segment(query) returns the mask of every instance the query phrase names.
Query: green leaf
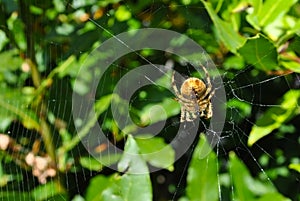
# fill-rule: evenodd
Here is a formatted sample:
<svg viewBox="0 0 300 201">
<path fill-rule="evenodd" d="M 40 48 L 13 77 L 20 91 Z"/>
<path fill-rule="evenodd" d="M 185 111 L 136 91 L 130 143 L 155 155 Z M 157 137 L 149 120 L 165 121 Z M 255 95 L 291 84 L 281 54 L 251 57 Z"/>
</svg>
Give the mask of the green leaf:
<svg viewBox="0 0 300 201">
<path fill-rule="evenodd" d="M 7 21 L 8 27 L 9 29 L 12 33 L 15 41 L 20 49 L 25 50 L 26 50 L 26 41 L 24 32 L 24 28 L 25 26 L 20 18 L 18 18 L 18 15 L 15 11 Z"/>
<path fill-rule="evenodd" d="M 265 194 L 265 195 L 258 199 L 255 200 L 258 201 L 276 201 L 274 200 L 279 201 L 291 201 L 290 199 L 285 197 L 282 195 L 278 193 L 268 193 L 270 194 Z"/>
<path fill-rule="evenodd" d="M 126 7 L 127 6 L 122 6 L 124 5 L 120 6 L 119 6 L 115 14 L 116 19 L 119 21 L 125 21 L 131 18 L 131 14 Z"/>
<path fill-rule="evenodd" d="M 265 182 L 254 179 L 247 168 L 238 158 L 234 153 L 235 152 L 231 152 L 229 156 L 230 156 L 230 173 L 232 180 L 234 188 L 235 194 L 235 199 L 239 200 L 240 201 L 252 201 L 257 200 L 270 201 L 274 200 L 275 197 L 283 201 L 288 200 L 276 191 L 275 187 L 273 185 L 267 178 Z M 274 197 L 270 200 L 272 194 Z M 260 196 L 259 200 L 257 197 Z"/>
<path fill-rule="evenodd" d="M 146 161 L 142 158 L 139 147 L 137 143 L 134 138 L 130 135 L 129 135 L 126 141 L 126 142 L 122 158 L 118 164 L 118 169 L 120 172 L 124 172 L 125 171 L 134 174 L 143 173 L 148 172 L 148 168 L 146 164 Z"/>
<path fill-rule="evenodd" d="M 35 201 L 50 200 L 58 200 L 59 196 L 61 201 L 61 199 L 66 199 L 64 190 L 62 188 L 58 183 L 50 181 L 46 184 L 42 185 L 40 185 L 31 191 L 31 193 Z"/>
<path fill-rule="evenodd" d="M 30 10 L 30 11 L 32 14 L 39 15 L 43 14 L 44 10 L 43 12 L 43 9 L 33 5 L 31 5 L 29 6 Z"/>
<path fill-rule="evenodd" d="M 200 134 L 200 139 L 195 149 L 190 166 L 189 165 L 187 180 L 187 195 L 190 200 L 197 201 L 206 201 L 208 200 L 213 201 L 217 201 L 219 193 L 218 189 L 218 185 L 217 176 L 218 175 L 217 162 L 216 154 L 209 147 L 209 154 L 204 158 L 201 157 L 204 149 L 207 149 L 209 146 L 204 136 Z"/>
<path fill-rule="evenodd" d="M 86 201 L 100 201 L 101 199 L 101 195 L 103 191 L 111 185 L 110 179 L 102 175 L 98 175 L 100 176 L 97 176 L 92 179 L 91 180 L 89 186 L 88 186 L 85 198 L 86 198 Z"/>
<path fill-rule="evenodd" d="M 257 120 L 250 133 L 248 141 L 248 145 L 251 146 L 257 141 L 263 137 L 269 134 L 274 130 L 279 128 L 282 124 L 286 122 L 290 119 L 296 115 L 300 113 L 299 104 L 300 95 L 300 91 L 298 90 L 290 90 L 283 96 L 283 100 L 279 107 L 273 107 L 266 111 L 262 117 Z"/>
<path fill-rule="evenodd" d="M 224 68 L 227 70 L 231 69 L 242 70 L 244 67 L 245 66 L 243 57 L 237 56 L 231 56 L 227 58 L 223 64 Z"/>
<path fill-rule="evenodd" d="M 103 113 L 103 112 L 107 110 L 107 109 L 110 105 L 113 97 L 113 94 L 110 94 L 102 97 L 98 100 L 96 102 L 94 108 L 95 106 L 95 112 L 99 115 Z"/>
<path fill-rule="evenodd" d="M 300 73 L 300 66 L 299 62 L 291 61 L 285 61 L 287 62 L 282 61 L 281 63 L 280 61 L 281 65 L 282 65 L 286 68 L 294 72 Z"/>
<path fill-rule="evenodd" d="M 221 40 L 221 41 L 231 52 L 236 53 L 239 48 L 246 42 L 246 39 L 239 34 L 239 33 L 235 31 L 232 25 L 228 22 L 221 20 L 216 13 L 212 7 L 211 3 L 203 0 L 201 0 L 209 14 L 216 28 L 217 37 Z"/>
<path fill-rule="evenodd" d="M 259 23 L 259 25 L 263 27 L 271 23 L 288 12 L 291 6 L 297 2 L 297 0 L 275 0 L 277 1 L 271 0 L 266 0 L 263 4 L 257 15 L 257 19 Z"/>
<path fill-rule="evenodd" d="M 16 71 L 14 70 L 20 69 L 22 62 L 22 61 L 17 50 L 16 49 L 12 49 L 1 53 L 0 56 L 0 73 L 2 73 L 9 70 L 12 71 Z"/>
<path fill-rule="evenodd" d="M 126 174 L 121 177 L 121 178 L 118 183 L 118 192 L 120 192 L 120 197 L 125 201 L 142 201 L 140 200 L 147 201 L 152 201 L 152 190 L 150 178 L 149 174 L 142 174 L 136 175 L 130 174 Z M 109 199 L 106 201 L 110 201 Z"/>
<path fill-rule="evenodd" d="M 0 52 L 3 48 L 9 41 L 4 31 L 0 30 Z"/>
<path fill-rule="evenodd" d="M 28 104 L 30 103 L 32 96 L 22 93 L 22 91 L 13 89 L 6 88 L 2 88 L 1 90 L 0 88 L 0 119 L 4 114 L 3 118 L 7 121 L 7 120 L 16 119 L 18 118 L 26 128 L 39 130 L 40 128 L 38 118 L 34 112 L 28 108 Z M 9 119 L 6 118 L 8 117 Z"/>
<path fill-rule="evenodd" d="M 158 137 L 154 137 L 150 135 L 146 135 L 140 136 L 140 135 L 135 138 L 137 144 L 138 144 L 140 152 L 141 153 L 143 158 L 152 165 L 156 167 L 162 168 L 166 168 L 170 170 L 173 170 L 173 165 L 175 158 L 175 153 L 171 146 L 165 143 L 163 138 Z"/>
<path fill-rule="evenodd" d="M 257 18 L 259 11 L 260 11 L 263 4 L 262 0 L 253 0 L 249 1 L 249 2 L 253 9 L 252 13 L 250 13 L 250 14 L 246 16 L 246 21 L 247 19 L 248 23 L 252 25 L 255 29 L 260 30 L 259 22 L 258 21 L 258 16 Z"/>
<path fill-rule="evenodd" d="M 293 169 L 299 172 L 300 174 L 300 164 L 290 164 L 289 167 L 291 169 Z"/>
<path fill-rule="evenodd" d="M 245 45 L 241 48 L 240 47 L 239 53 L 243 56 L 247 63 L 251 64 L 257 68 L 257 69 L 262 70 L 267 72 L 269 71 L 278 69 L 278 64 L 277 60 L 278 54 L 275 46 L 267 39 L 261 35 L 257 35 L 257 36 L 253 38 L 248 40 Z"/>
<path fill-rule="evenodd" d="M 245 165 L 240 161 L 238 159 L 234 153 L 235 152 L 231 152 L 230 155 L 230 173 L 236 194 L 240 201 L 246 201 L 251 200 L 255 198 L 255 196 L 252 191 L 247 187 L 250 185 L 254 185 L 254 181 Z"/>
<path fill-rule="evenodd" d="M 109 177 L 106 177 L 102 175 L 97 176 L 92 179 L 90 184 L 88 187 L 86 197 L 86 201 L 145 201 L 152 201 L 152 191 L 150 179 L 149 175 L 147 174 L 134 175 L 130 174 L 125 174 L 121 176 L 117 174 L 115 174 Z"/>
<path fill-rule="evenodd" d="M 112 175 L 109 179 L 103 176 L 99 176 L 93 179 L 92 180 L 90 186 L 88 187 L 86 199 L 88 201 L 141 201 L 139 200 L 148 201 L 152 201 L 152 190 L 150 178 L 147 166 L 145 161 L 144 161 L 139 153 L 139 148 L 136 142 L 133 137 L 129 135 L 127 140 L 125 146 L 124 152 L 121 160 L 118 165 L 118 170 L 126 173 L 121 176 L 117 174 Z"/>
<path fill-rule="evenodd" d="M 99 161 L 90 156 L 91 157 L 81 157 L 80 160 L 80 164 L 84 167 L 90 170 L 98 171 L 102 170 L 103 166 Z"/>
</svg>

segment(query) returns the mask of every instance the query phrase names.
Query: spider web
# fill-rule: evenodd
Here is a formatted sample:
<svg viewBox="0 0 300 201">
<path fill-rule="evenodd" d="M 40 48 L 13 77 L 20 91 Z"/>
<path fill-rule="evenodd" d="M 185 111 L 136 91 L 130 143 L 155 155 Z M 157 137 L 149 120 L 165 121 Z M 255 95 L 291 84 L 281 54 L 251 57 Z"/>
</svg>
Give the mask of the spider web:
<svg viewBox="0 0 300 201">
<path fill-rule="evenodd" d="M 272 177 L 272 172 L 267 172 L 268 166 L 272 161 L 277 162 L 276 153 L 272 153 L 272 147 L 267 143 L 268 139 L 261 142 L 255 143 L 251 148 L 247 144 L 247 140 L 252 126 L 256 125 L 256 120 L 249 114 L 245 114 L 235 101 L 243 102 L 246 108 L 252 107 L 252 113 L 256 113 L 258 116 L 270 108 L 275 107 L 282 107 L 280 103 L 273 101 L 291 89 L 299 87 L 300 77 L 294 74 L 270 75 L 265 75 L 256 70 L 251 66 L 247 66 L 245 69 L 228 71 L 220 70 L 226 91 L 226 97 L 231 104 L 227 107 L 227 120 L 221 135 L 220 140 L 214 150 L 218 158 L 218 166 L 222 171 L 218 172 L 219 200 L 229 200 L 230 194 L 235 198 L 235 186 L 231 183 L 226 183 L 226 178 L 232 177 L 231 172 L 225 167 L 229 162 L 229 152 L 234 151 L 251 170 L 252 175 L 262 178 L 273 187 L 281 186 L 272 182 L 276 175 Z M 153 179 L 158 182 L 154 188 L 154 199 L 168 199 L 175 200 L 184 195 L 184 190 L 186 183 L 187 170 L 196 145 L 196 141 L 183 157 L 176 162 L 174 172 L 170 172 L 163 170 L 153 173 Z M 65 82 L 60 80 L 55 80 L 55 90 L 50 93 L 50 101 L 45 106 L 54 112 L 62 111 L 61 119 L 68 119 L 66 125 L 72 125 L 73 120 L 68 109 L 68 105 L 71 104 L 71 99 L 66 96 L 65 91 L 67 91 Z M 74 173 L 67 173 L 61 177 L 73 178 L 66 180 L 66 188 L 74 194 L 83 194 L 85 189 L 89 181 L 96 173 L 83 170 L 81 172 L 74 170 Z M 148 64 L 155 65 L 155 60 L 160 60 L 166 67 L 169 70 L 173 68 L 185 69 L 185 78 L 193 76 L 202 77 L 202 75 L 197 74 L 193 68 L 189 66 L 182 65 L 174 57 L 160 58 L 155 54 L 153 61 L 145 56 L 143 52 L 137 53 L 130 55 Z M 116 61 L 111 68 L 115 70 L 119 77 L 123 77 L 123 71 L 129 71 L 133 68 L 125 66 Z M 166 132 L 180 124 L 179 114 L 170 118 L 170 123 L 163 130 Z M 30 173 L 25 173 L 25 178 L 18 187 L 21 192 L 30 188 L 25 181 L 30 180 L 34 178 Z M 99 29 L 108 33 L 111 37 L 115 37 L 121 43 L 127 46 L 127 44 L 117 38 L 116 34 L 110 31 L 100 24 L 90 19 Z M 299 146 L 296 138 L 287 138 L 282 136 L 281 141 L 287 145 L 295 147 Z M 157 8 L 152 8 L 151 13 L 154 16 L 168 7 L 162 5 Z M 100 92 L 105 93 L 105 84 L 111 78 L 105 75 L 101 81 L 104 85 L 101 85 Z M 177 6 L 189 13 L 191 9 L 205 9 L 202 7 L 196 7 Z M 81 152 L 80 147 L 76 147 L 74 151 L 70 152 L 71 158 L 77 158 L 76 154 Z M 157 96 L 144 98 L 142 102 L 153 102 L 157 101 Z M 21 174 L 17 168 L 8 170 L 3 168 L 11 174 Z M 138 101 L 143 91 L 138 93 L 132 98 L 132 102 Z M 155 91 L 159 87 L 157 80 L 151 79 Z M 201 122 L 200 126 L 202 130 L 208 129 L 206 123 Z M 265 90 L 275 86 L 275 89 L 270 89 L 270 94 L 263 94 Z M 208 23 L 197 26 L 206 27 L 211 26 Z M 253 80 L 254 77 L 248 78 L 252 74 L 256 74 L 256 80 Z M 286 174 L 285 169 L 281 168 L 283 177 Z M 50 47 L 61 45 L 53 42 Z M 196 26 L 191 22 L 187 22 L 188 26 Z M 51 97 L 61 97 L 61 99 L 51 99 Z M 15 125 L 14 130 L 19 130 L 18 125 Z M 276 136 L 273 135 L 266 137 L 271 139 Z M 5 190 L 9 191 L 11 187 L 7 186 Z M 38 185 L 36 178 L 34 185 Z M 59 146 L 59 140 L 55 144 Z M 215 78 L 212 76 L 212 83 Z M 299 185 L 299 178 L 296 179 Z M 146 75 L 144 79 L 149 79 Z M 275 97 L 271 101 L 270 97 Z M 131 10 L 129 6 L 126 7 Z"/>
</svg>

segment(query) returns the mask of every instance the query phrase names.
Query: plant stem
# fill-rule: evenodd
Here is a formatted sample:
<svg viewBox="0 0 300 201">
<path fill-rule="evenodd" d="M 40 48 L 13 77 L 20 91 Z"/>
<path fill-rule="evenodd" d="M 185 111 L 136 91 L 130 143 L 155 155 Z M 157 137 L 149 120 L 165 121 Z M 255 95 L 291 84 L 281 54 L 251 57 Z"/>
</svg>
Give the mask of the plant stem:
<svg viewBox="0 0 300 201">
<path fill-rule="evenodd" d="M 34 16 L 30 13 L 29 2 L 25 0 L 19 0 L 19 6 L 21 18 L 25 26 L 26 42 L 27 46 L 26 53 L 26 61 L 30 66 L 33 84 L 37 90 L 41 86 L 42 82 L 41 76 L 37 66 L 36 57 L 35 47 L 34 20 Z M 44 103 L 44 92 L 39 95 L 40 100 L 36 106 L 36 110 L 38 114 L 39 118 L 40 127 L 39 132 L 42 136 L 46 151 L 49 156 L 57 168 L 57 161 L 55 147 L 52 140 L 53 135 L 47 121 L 47 115 L 48 111 L 47 104 Z M 63 183 L 58 176 L 53 180 L 59 185 L 62 192 L 66 192 Z"/>
</svg>

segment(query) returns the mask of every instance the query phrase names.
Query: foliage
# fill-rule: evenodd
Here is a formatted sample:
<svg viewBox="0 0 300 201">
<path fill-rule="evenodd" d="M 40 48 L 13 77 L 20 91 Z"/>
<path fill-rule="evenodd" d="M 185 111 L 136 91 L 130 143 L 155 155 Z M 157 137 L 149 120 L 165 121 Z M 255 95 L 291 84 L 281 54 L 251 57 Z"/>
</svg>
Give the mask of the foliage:
<svg viewBox="0 0 300 201">
<path fill-rule="evenodd" d="M 299 178 L 300 166 L 299 114 L 300 110 L 299 76 L 300 70 L 300 3 L 295 0 L 217 0 L 206 1 L 186 0 L 150 1 L 88 0 L 54 1 L 30 0 L 0 0 L 0 133 L 0 200 L 94 200 L 166 200 L 172 198 L 182 200 L 257 200 L 261 201 L 278 200 L 300 200 Z M 129 71 L 149 60 L 153 63 L 167 63 L 160 51 L 143 50 L 114 62 L 100 82 L 94 107 L 95 116 L 76 130 L 75 125 L 83 123 L 72 119 L 72 93 L 87 94 L 88 84 L 95 75 L 82 71 L 85 80 L 75 81 L 81 66 L 85 64 L 87 56 L 104 41 L 120 33 L 145 27 L 160 28 L 174 30 L 190 37 L 206 50 L 217 65 L 226 86 L 227 104 L 227 120 L 224 128 L 223 141 L 204 158 L 199 158 L 199 152 L 209 144 L 203 134 L 199 134 L 195 147 L 191 148 L 192 159 L 186 170 L 175 161 L 176 153 L 168 143 L 174 136 L 176 126 L 172 124 L 180 112 L 180 106 L 168 90 L 153 86 L 145 87 L 132 98 L 130 116 L 136 124 L 142 127 L 166 120 L 163 131 L 158 137 L 151 134 L 133 135 L 138 127 L 129 126 L 121 130 L 110 111 L 111 104 L 128 104 L 114 93 L 114 88 L 119 79 Z M 80 141 L 96 124 L 100 123 L 108 138 L 125 150 L 124 154 L 114 153 L 101 159 L 105 164 L 90 156 Z M 169 194 L 160 195 L 159 181 L 165 171 L 180 182 L 186 179 L 187 185 L 179 186 L 173 181 L 166 183 Z M 95 150 L 100 153 L 107 151 L 107 144 L 97 144 Z M 152 81 L 170 86 L 167 73 L 162 79 Z M 149 166 L 162 169 L 161 174 L 149 173 Z M 180 71 L 187 75 L 195 73 L 182 65 Z M 119 172 L 105 169 L 108 165 L 116 165 Z M 173 63 L 180 66 L 180 61 L 174 57 L 170 57 Z M 167 112 L 154 108 L 158 104 Z M 232 136 L 226 130 L 234 134 L 241 132 L 238 136 Z M 232 137 L 227 145 L 225 140 Z M 134 176 L 133 172 L 143 172 Z M 170 189 L 176 185 L 175 192 Z M 155 151 L 164 149 L 159 154 Z"/>
</svg>

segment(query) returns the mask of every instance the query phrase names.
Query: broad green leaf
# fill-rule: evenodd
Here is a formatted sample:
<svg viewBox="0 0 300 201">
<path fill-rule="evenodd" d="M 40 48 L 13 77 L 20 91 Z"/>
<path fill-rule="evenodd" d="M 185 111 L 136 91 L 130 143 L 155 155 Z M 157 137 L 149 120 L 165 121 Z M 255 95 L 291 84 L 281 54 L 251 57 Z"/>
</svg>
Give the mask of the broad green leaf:
<svg viewBox="0 0 300 201">
<path fill-rule="evenodd" d="M 118 165 L 118 169 L 123 172 L 126 172 L 122 176 L 117 174 L 112 175 L 111 177 L 107 178 L 103 176 L 99 176 L 92 179 L 90 186 L 88 187 L 86 199 L 88 201 L 142 201 L 152 201 L 152 190 L 150 178 L 147 166 L 145 161 L 141 157 L 139 153 L 139 149 L 133 137 L 129 135 L 125 145 L 123 156 L 121 160 Z"/>
<path fill-rule="evenodd" d="M 230 156 L 230 174 L 232 179 L 234 190 L 235 191 L 234 198 L 240 201 L 252 201 L 256 200 L 259 195 L 261 200 L 268 200 L 270 194 L 274 195 L 274 196 L 279 198 L 280 197 L 284 198 L 283 196 L 276 192 L 276 190 L 272 183 L 267 180 L 265 182 L 254 179 L 247 168 L 238 158 L 234 153 L 235 152 L 231 152 L 229 156 Z M 286 199 L 282 199 L 280 200 L 284 200 Z"/>
<path fill-rule="evenodd" d="M 282 16 L 288 12 L 291 6 L 297 2 L 297 0 L 275 0 L 277 1 L 271 0 L 266 0 L 263 4 L 262 8 L 260 9 L 257 15 L 257 20 L 258 18 L 259 25 L 263 27 L 271 23 L 277 19 L 277 18 Z"/>
<path fill-rule="evenodd" d="M 300 114 L 299 102 L 300 96 L 300 91 L 298 90 L 290 90 L 283 96 L 283 100 L 279 107 L 273 107 L 267 110 L 262 117 L 257 120 L 250 133 L 248 141 L 248 145 L 251 146 L 257 141 L 263 137 L 269 134 L 274 130 L 279 128 L 282 124 L 286 122 L 291 118 L 298 114 Z"/>
<path fill-rule="evenodd" d="M 113 176 L 107 177 L 101 175 L 97 176 L 92 179 L 90 184 L 88 187 L 85 201 L 144 201 L 152 201 L 152 190 L 151 185 L 150 178 L 148 174 L 133 175 L 134 174 L 125 174 L 121 176 L 115 173 Z"/>
<path fill-rule="evenodd" d="M 102 175 L 99 175 L 91 179 L 90 183 L 87 189 L 85 199 L 86 197 L 86 201 L 100 201 L 101 199 L 101 195 L 105 189 L 110 187 L 111 183 L 111 181 L 109 178 Z"/>
<path fill-rule="evenodd" d="M 147 201 L 152 201 L 152 190 L 150 178 L 149 174 L 140 174 L 136 175 L 132 174 L 126 174 L 121 177 L 121 178 L 118 183 L 118 187 L 117 189 L 119 193 L 120 191 L 120 197 L 125 201 L 142 201 L 140 200 Z M 110 199 L 106 200 L 109 201 L 109 200 Z"/>
<path fill-rule="evenodd" d="M 216 28 L 216 30 L 217 36 L 220 40 L 231 52 L 236 53 L 239 48 L 246 42 L 246 39 L 239 34 L 238 32 L 234 31 L 234 29 L 232 25 L 228 22 L 226 22 L 219 18 L 218 16 L 212 7 L 211 3 L 202 0 L 202 2 L 204 5 L 214 24 Z"/>
<path fill-rule="evenodd" d="M 278 64 L 277 60 L 278 54 L 275 46 L 267 39 L 261 35 L 257 35 L 257 36 L 253 38 L 248 40 L 242 48 L 240 48 L 239 53 L 243 56 L 247 63 L 254 65 L 257 69 L 262 70 L 267 72 L 269 71 L 278 69 Z"/>
<path fill-rule="evenodd" d="M 138 145 L 134 138 L 130 135 L 129 135 L 126 141 L 126 142 L 122 158 L 118 164 L 118 169 L 120 172 L 124 172 L 125 171 L 132 174 L 137 174 L 144 173 L 148 172 L 148 168 L 145 160 L 143 159 Z"/>
<path fill-rule="evenodd" d="M 37 186 L 36 188 L 31 191 L 32 197 L 33 197 L 35 201 L 50 200 L 58 200 L 59 197 L 61 197 L 61 199 L 67 199 L 63 197 L 65 197 L 65 193 L 63 189 L 59 184 L 54 181 L 51 181 L 46 184 Z"/>
<path fill-rule="evenodd" d="M 143 158 L 152 165 L 156 167 L 162 168 L 166 168 L 170 170 L 174 169 L 173 168 L 173 164 L 175 159 L 175 153 L 171 146 L 165 143 L 163 138 L 158 137 L 154 137 L 150 135 L 144 135 L 142 136 L 137 136 L 135 139 L 139 147 L 140 153 L 141 153 Z"/>
<path fill-rule="evenodd" d="M 217 201 L 219 196 L 217 176 L 218 175 L 217 162 L 216 154 L 210 149 L 210 153 L 204 158 L 200 157 L 202 156 L 203 149 L 205 149 L 209 146 L 204 136 L 200 134 L 200 138 L 198 143 L 193 154 L 191 163 L 188 170 L 187 183 L 187 196 L 190 200 L 197 201 L 206 201 L 208 200 L 213 201 Z"/>
</svg>

